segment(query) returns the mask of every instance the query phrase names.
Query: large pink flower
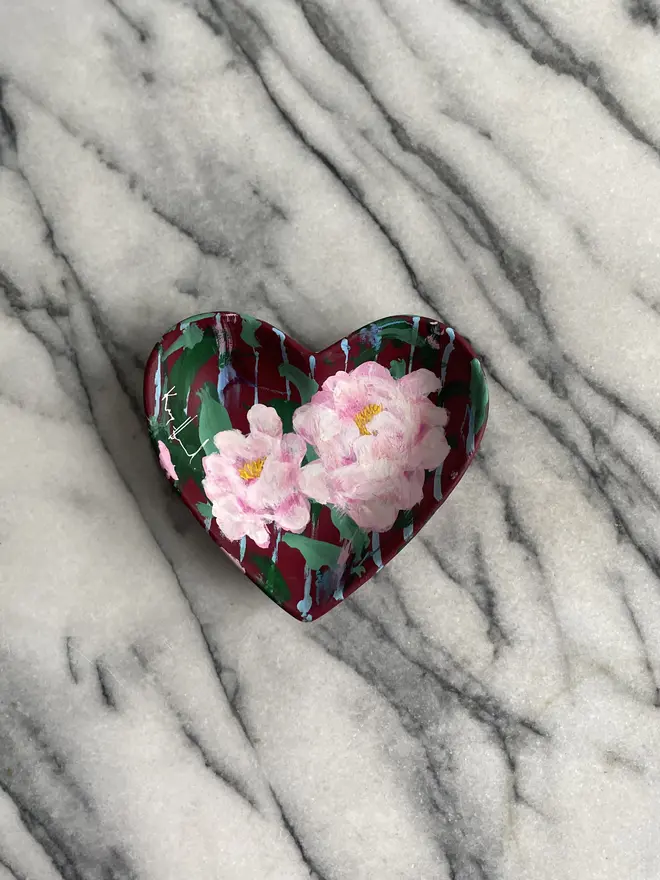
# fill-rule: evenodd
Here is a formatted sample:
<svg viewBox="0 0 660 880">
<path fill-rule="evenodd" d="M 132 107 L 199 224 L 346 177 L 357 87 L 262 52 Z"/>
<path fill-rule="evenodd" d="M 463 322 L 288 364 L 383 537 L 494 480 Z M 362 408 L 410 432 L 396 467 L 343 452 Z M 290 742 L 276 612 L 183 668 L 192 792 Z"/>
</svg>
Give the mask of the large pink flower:
<svg viewBox="0 0 660 880">
<path fill-rule="evenodd" d="M 375 362 L 365 362 L 350 373 L 340 372 L 327 379 L 309 403 L 296 410 L 293 421 L 295 431 L 316 449 L 319 458 L 301 469 L 300 486 L 308 496 L 322 503 L 330 503 L 348 513 L 362 529 L 385 531 L 393 525 L 399 510 L 411 508 L 422 499 L 425 469 L 435 469 L 442 463 L 449 450 L 443 429 L 448 417 L 446 412 L 428 400 L 428 394 L 439 389 L 441 381 L 429 370 L 419 369 L 396 381 L 386 368 Z"/>
<path fill-rule="evenodd" d="M 306 451 L 305 441 L 294 434 L 283 435 L 280 417 L 274 409 L 257 403 L 248 412 L 248 420 L 251 430 L 248 436 L 237 430 L 223 431 L 215 436 L 214 443 L 219 451 L 203 457 L 203 465 L 206 476 L 203 482 L 204 491 L 212 506 L 212 514 L 224 535 L 232 542 L 248 535 L 259 547 L 266 548 L 271 540 L 267 526 L 270 522 L 290 532 L 302 532 L 309 521 L 310 513 L 309 502 L 299 489 L 300 466 Z"/>
</svg>

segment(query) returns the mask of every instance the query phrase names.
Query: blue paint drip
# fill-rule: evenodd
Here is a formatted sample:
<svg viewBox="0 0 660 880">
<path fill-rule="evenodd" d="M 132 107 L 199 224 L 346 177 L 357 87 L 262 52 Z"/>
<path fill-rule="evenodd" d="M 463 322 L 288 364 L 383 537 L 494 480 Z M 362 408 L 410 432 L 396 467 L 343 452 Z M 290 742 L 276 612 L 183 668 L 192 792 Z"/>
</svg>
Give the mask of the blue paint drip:
<svg viewBox="0 0 660 880">
<path fill-rule="evenodd" d="M 303 620 L 307 621 L 311 620 L 311 616 L 309 612 L 312 606 L 311 587 L 312 573 L 308 566 L 305 566 L 305 577 L 304 596 L 302 600 L 297 603 L 297 608 L 300 613 Z"/>
<path fill-rule="evenodd" d="M 440 376 L 442 385 L 444 385 L 449 359 L 454 347 L 455 333 L 452 328 L 447 328 L 447 332 L 450 342 L 444 349 L 441 364 L 441 376 Z"/>
<path fill-rule="evenodd" d="M 255 406 L 258 402 L 258 373 L 259 357 L 259 353 L 258 349 L 253 349 L 255 356 L 255 377 L 254 402 Z"/>
<path fill-rule="evenodd" d="M 409 360 L 408 368 L 408 372 L 412 372 L 413 358 L 418 336 L 419 326 L 420 320 L 419 316 L 413 316 L 413 328 L 414 332 L 413 336 L 413 340 L 411 344 Z"/>
<path fill-rule="evenodd" d="M 434 497 L 437 502 L 443 499 L 441 483 L 442 471 L 442 465 L 435 470 L 433 491 Z"/>
<path fill-rule="evenodd" d="M 208 517 L 204 520 L 205 529 L 207 533 L 211 531 L 210 530 L 212 523 L 212 518 Z"/>
<path fill-rule="evenodd" d="M 340 583 L 335 590 L 333 594 L 333 598 L 337 601 L 342 601 L 344 598 L 343 588 L 343 584 Z"/>
<path fill-rule="evenodd" d="M 345 337 L 341 342 L 341 348 L 345 356 L 345 370 L 348 371 L 348 363 L 350 348 L 348 341 Z"/>
<path fill-rule="evenodd" d="M 288 363 L 288 359 L 286 351 L 285 340 L 285 334 L 277 328 L 272 328 L 274 333 L 277 335 L 280 340 L 282 359 L 284 363 Z M 286 390 L 287 400 L 291 399 L 290 398 L 290 382 L 288 378 L 286 378 Z"/>
<path fill-rule="evenodd" d="M 227 362 L 221 369 L 218 376 L 217 389 L 219 401 L 224 405 L 224 391 L 227 386 L 236 376 L 236 372 L 230 362 Z"/>
<path fill-rule="evenodd" d="M 272 559 L 273 563 L 277 563 L 278 555 L 279 545 L 281 538 L 281 529 L 277 529 L 275 544 L 272 555 Z"/>
<path fill-rule="evenodd" d="M 239 560 L 242 564 L 246 549 L 246 538 L 244 535 L 240 540 Z"/>
<path fill-rule="evenodd" d="M 157 366 L 154 380 L 155 384 L 155 394 L 154 417 L 158 420 L 160 412 L 161 398 L 162 389 L 161 384 L 161 369 L 162 351 L 159 346 L 158 353 Z"/>
<path fill-rule="evenodd" d="M 468 435 L 466 445 L 466 450 L 469 456 L 474 453 L 475 433 L 475 424 L 474 410 L 472 406 L 468 407 L 469 420 Z"/>
<path fill-rule="evenodd" d="M 311 378 L 314 379 L 315 370 L 316 364 L 316 359 L 314 355 L 310 355 L 309 359 L 310 371 Z"/>
<path fill-rule="evenodd" d="M 373 531 L 372 536 L 372 551 L 373 559 L 379 571 L 383 568 L 380 546 L 379 534 Z"/>
<path fill-rule="evenodd" d="M 413 524 L 409 524 L 404 527 L 403 532 L 404 540 L 409 541 L 413 536 Z"/>
</svg>

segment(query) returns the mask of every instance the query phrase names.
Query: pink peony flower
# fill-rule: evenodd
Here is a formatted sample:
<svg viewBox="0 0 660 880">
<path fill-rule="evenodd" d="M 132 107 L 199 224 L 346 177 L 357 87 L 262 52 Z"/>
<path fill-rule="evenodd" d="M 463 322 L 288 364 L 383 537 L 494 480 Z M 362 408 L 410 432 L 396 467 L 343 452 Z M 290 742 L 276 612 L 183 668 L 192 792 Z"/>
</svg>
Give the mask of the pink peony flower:
<svg viewBox="0 0 660 880">
<path fill-rule="evenodd" d="M 442 463 L 449 450 L 443 430 L 448 418 L 446 411 L 428 400 L 428 394 L 439 389 L 441 381 L 429 370 L 419 369 L 396 381 L 386 368 L 375 362 L 365 362 L 350 373 L 340 372 L 327 379 L 309 403 L 296 410 L 293 420 L 294 430 L 316 449 L 319 458 L 301 469 L 300 486 L 305 494 L 322 503 L 330 503 L 349 514 L 361 528 L 381 532 L 391 528 L 399 510 L 411 508 L 422 499 L 425 469 L 435 469 Z"/>
<path fill-rule="evenodd" d="M 166 444 L 161 440 L 158 441 L 159 455 L 159 462 L 168 477 L 174 481 L 178 480 L 178 476 L 174 465 L 172 461 L 171 454 Z"/>
<path fill-rule="evenodd" d="M 275 409 L 257 403 L 247 412 L 251 431 L 248 436 L 237 430 L 222 431 L 214 437 L 214 442 L 219 452 L 204 456 L 203 463 L 205 475 L 203 486 L 219 528 L 229 540 L 235 541 L 247 535 L 262 549 L 269 545 L 270 535 L 267 525 L 273 523 L 285 530 L 299 533 L 303 531 L 310 518 L 310 504 L 299 489 L 300 466 L 306 451 L 305 441 L 294 434 L 283 435 L 281 419 Z"/>
</svg>

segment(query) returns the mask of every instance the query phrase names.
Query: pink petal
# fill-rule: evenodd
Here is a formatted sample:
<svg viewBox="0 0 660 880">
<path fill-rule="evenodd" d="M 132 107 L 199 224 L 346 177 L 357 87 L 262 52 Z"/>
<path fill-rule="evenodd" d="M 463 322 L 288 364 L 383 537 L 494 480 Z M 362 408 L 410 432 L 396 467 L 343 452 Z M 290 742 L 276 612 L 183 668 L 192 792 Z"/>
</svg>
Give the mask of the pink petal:
<svg viewBox="0 0 660 880">
<path fill-rule="evenodd" d="M 163 441 L 159 440 L 158 442 L 159 454 L 159 461 L 161 466 L 169 478 L 175 481 L 178 479 L 177 473 L 171 458 L 171 454 L 169 449 Z"/>
<path fill-rule="evenodd" d="M 449 447 L 444 432 L 439 428 L 430 428 L 411 451 L 409 458 L 412 467 L 421 467 L 430 470 L 432 470 L 440 466 L 445 459 L 449 452 Z"/>
<path fill-rule="evenodd" d="M 413 398 L 418 397 L 425 397 L 432 392 L 440 389 L 441 385 L 440 379 L 433 373 L 430 370 L 422 368 L 414 371 L 404 376 L 398 380 L 398 388 L 408 396 Z"/>
<path fill-rule="evenodd" d="M 307 451 L 307 445 L 304 439 L 294 434 L 286 434 L 282 439 L 280 450 L 281 459 L 286 462 L 290 462 L 296 465 L 300 465 Z"/>
<path fill-rule="evenodd" d="M 425 478 L 425 472 L 424 468 L 419 468 L 411 472 L 406 473 L 399 482 L 397 496 L 392 498 L 398 509 L 410 509 L 420 502 L 423 497 L 423 489 Z"/>
<path fill-rule="evenodd" d="M 428 401 L 429 405 L 422 408 L 422 415 L 423 419 L 427 424 L 439 427 L 444 427 L 447 425 L 449 418 L 449 414 L 447 410 Z"/>
<path fill-rule="evenodd" d="M 368 379 L 376 379 L 381 380 L 385 385 L 392 385 L 395 381 L 387 368 L 375 361 L 368 361 L 361 364 L 350 372 L 351 378 Z"/>
<path fill-rule="evenodd" d="M 232 541 L 238 540 L 247 534 L 249 530 L 254 524 L 255 516 L 246 514 L 238 503 L 236 498 L 229 494 L 215 500 L 212 506 L 212 513 L 220 529 L 227 538 Z"/>
<path fill-rule="evenodd" d="M 280 417 L 277 412 L 273 407 L 268 407 L 262 404 L 254 404 L 248 412 L 247 417 L 252 432 L 256 434 L 265 434 L 275 438 L 282 436 L 282 423 Z"/>
<path fill-rule="evenodd" d="M 214 443 L 218 451 L 225 457 L 235 460 L 245 459 L 245 453 L 249 438 L 238 430 L 234 429 L 220 432 L 214 436 Z"/>
<path fill-rule="evenodd" d="M 265 462 L 260 478 L 245 483 L 245 498 L 252 509 L 265 513 L 273 510 L 279 505 L 290 495 L 298 491 L 298 485 L 297 474 L 299 469 L 289 464 L 270 458 Z"/>
<path fill-rule="evenodd" d="M 399 512 L 393 503 L 377 499 L 371 502 L 364 502 L 349 505 L 347 509 L 349 514 L 360 527 L 368 531 L 383 532 L 389 530 L 393 525 Z"/>
<path fill-rule="evenodd" d="M 237 462 L 219 453 L 213 453 L 212 455 L 206 456 L 202 459 L 202 465 L 207 478 L 203 482 L 209 484 L 210 491 L 214 491 L 218 495 L 228 491 L 235 493 L 240 490 L 243 481 L 238 474 Z M 213 499 L 207 491 L 208 499 Z"/>
<path fill-rule="evenodd" d="M 333 494 L 332 487 L 324 467 L 320 460 L 316 460 L 305 466 L 301 469 L 299 479 L 301 491 L 308 497 L 323 503 L 333 502 Z"/>
<path fill-rule="evenodd" d="M 309 501 L 300 494 L 297 494 L 289 496 L 286 502 L 278 508 L 274 516 L 274 521 L 283 529 L 293 532 L 299 533 L 303 531 L 309 522 L 310 516 L 310 506 Z"/>
<path fill-rule="evenodd" d="M 266 525 L 262 521 L 260 523 L 253 525 L 247 533 L 247 537 L 250 537 L 260 548 L 265 549 L 268 547 L 271 541 L 271 534 Z"/>
</svg>

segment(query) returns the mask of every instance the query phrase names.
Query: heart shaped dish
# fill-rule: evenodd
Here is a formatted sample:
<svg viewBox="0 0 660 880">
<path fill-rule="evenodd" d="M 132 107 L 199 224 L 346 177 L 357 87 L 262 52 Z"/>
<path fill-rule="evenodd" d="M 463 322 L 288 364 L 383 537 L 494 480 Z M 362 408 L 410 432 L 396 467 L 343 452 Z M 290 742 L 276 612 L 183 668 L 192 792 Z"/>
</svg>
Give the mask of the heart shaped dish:
<svg viewBox="0 0 660 880">
<path fill-rule="evenodd" d="M 240 569 L 291 616 L 308 621 L 322 616 L 367 581 L 410 541 L 456 487 L 477 451 L 485 429 L 488 411 L 488 391 L 482 367 L 470 344 L 451 328 L 429 318 L 410 316 L 389 317 L 363 327 L 320 352 L 312 352 L 280 330 L 247 315 L 221 312 L 192 316 L 167 332 L 153 349 L 145 370 L 144 399 L 149 428 L 162 468 L 198 521 Z"/>
</svg>

